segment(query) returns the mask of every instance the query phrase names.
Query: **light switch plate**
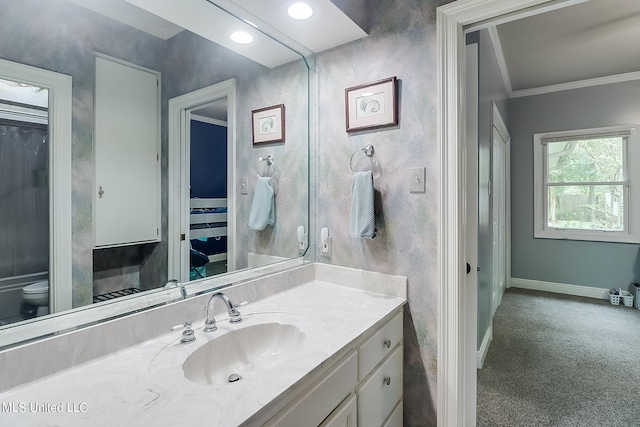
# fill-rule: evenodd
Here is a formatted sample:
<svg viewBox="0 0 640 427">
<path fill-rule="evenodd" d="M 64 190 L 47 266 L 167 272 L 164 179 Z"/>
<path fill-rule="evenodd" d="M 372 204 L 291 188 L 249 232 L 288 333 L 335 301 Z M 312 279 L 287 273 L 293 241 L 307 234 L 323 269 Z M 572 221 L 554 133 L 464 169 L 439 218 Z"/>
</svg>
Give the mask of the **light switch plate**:
<svg viewBox="0 0 640 427">
<path fill-rule="evenodd" d="M 426 167 L 412 167 L 409 174 L 410 184 L 410 193 L 424 193 L 426 190 Z"/>
<path fill-rule="evenodd" d="M 247 177 L 243 177 L 242 179 L 241 177 L 240 188 L 240 194 L 248 194 L 248 179 Z"/>
</svg>

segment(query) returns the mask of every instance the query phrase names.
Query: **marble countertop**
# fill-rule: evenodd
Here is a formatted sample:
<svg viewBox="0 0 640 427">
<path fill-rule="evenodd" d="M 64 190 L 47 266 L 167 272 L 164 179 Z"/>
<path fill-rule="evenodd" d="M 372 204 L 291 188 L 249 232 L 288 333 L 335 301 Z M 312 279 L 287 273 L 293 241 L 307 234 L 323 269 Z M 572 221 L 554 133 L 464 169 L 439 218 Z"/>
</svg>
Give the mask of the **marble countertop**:
<svg viewBox="0 0 640 427">
<path fill-rule="evenodd" d="M 360 336 L 402 306 L 406 299 L 323 282 L 316 280 L 242 306 L 243 323 L 230 324 L 224 316 L 217 316 L 219 331 L 205 334 L 202 330 L 204 319 L 193 322 L 197 342 L 190 344 L 180 344 L 181 330 L 177 330 L 138 345 L 13 389 L 0 395 L 0 425 L 68 426 L 141 425 L 145 426 L 186 425 L 227 426 L 251 425 L 264 421 L 265 413 L 274 411 L 292 397 L 301 381 L 322 374 L 322 370 L 343 355 Z M 293 324 L 305 334 L 304 343 L 296 357 L 255 377 L 248 376 L 238 382 L 219 385 L 208 385 L 191 382 L 184 377 L 182 365 L 187 357 L 207 342 L 233 330 L 267 322 Z M 42 358 L 46 364 L 46 354 Z"/>
</svg>

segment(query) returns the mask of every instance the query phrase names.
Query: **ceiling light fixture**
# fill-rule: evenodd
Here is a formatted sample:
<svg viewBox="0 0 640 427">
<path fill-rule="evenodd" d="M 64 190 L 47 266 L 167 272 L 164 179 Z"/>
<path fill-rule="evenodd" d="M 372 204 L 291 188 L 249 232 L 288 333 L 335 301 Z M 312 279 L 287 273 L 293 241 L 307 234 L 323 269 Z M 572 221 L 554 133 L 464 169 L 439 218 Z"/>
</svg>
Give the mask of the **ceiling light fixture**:
<svg viewBox="0 0 640 427">
<path fill-rule="evenodd" d="M 299 20 L 304 20 L 310 18 L 313 14 L 313 10 L 308 4 L 301 2 L 296 2 L 289 7 L 287 11 L 290 17 Z"/>
<path fill-rule="evenodd" d="M 230 35 L 231 40 L 237 43 L 242 44 L 248 44 L 252 42 L 253 42 L 253 36 L 250 34 L 244 31 L 236 31 Z"/>
</svg>

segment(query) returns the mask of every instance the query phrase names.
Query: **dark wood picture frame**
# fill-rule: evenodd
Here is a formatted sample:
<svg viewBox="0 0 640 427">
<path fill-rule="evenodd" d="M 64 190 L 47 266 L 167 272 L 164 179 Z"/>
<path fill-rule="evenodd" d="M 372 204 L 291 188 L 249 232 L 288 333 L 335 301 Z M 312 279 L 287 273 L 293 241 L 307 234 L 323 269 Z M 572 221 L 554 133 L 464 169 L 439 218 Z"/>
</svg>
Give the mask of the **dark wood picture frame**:
<svg viewBox="0 0 640 427">
<path fill-rule="evenodd" d="M 347 88 L 345 90 L 346 131 L 350 132 L 394 126 L 398 125 L 398 109 L 397 76 L 380 80 L 356 86 Z"/>
<path fill-rule="evenodd" d="M 279 104 L 252 111 L 252 135 L 253 145 L 268 143 L 285 142 L 285 104 Z"/>
</svg>

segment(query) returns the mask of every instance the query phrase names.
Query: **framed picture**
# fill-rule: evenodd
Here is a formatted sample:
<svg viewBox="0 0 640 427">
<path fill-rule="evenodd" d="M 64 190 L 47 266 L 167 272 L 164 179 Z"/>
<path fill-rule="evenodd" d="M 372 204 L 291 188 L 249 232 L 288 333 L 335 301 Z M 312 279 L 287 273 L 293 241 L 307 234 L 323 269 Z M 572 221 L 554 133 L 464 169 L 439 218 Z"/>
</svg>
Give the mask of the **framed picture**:
<svg viewBox="0 0 640 427">
<path fill-rule="evenodd" d="M 399 124 L 398 123 L 397 79 L 395 76 L 389 78 L 345 89 L 346 125 L 346 131 L 348 132 L 392 126 Z"/>
<path fill-rule="evenodd" d="M 281 142 L 285 142 L 285 108 L 284 104 L 267 107 L 252 111 L 252 124 L 253 144 Z"/>
</svg>

